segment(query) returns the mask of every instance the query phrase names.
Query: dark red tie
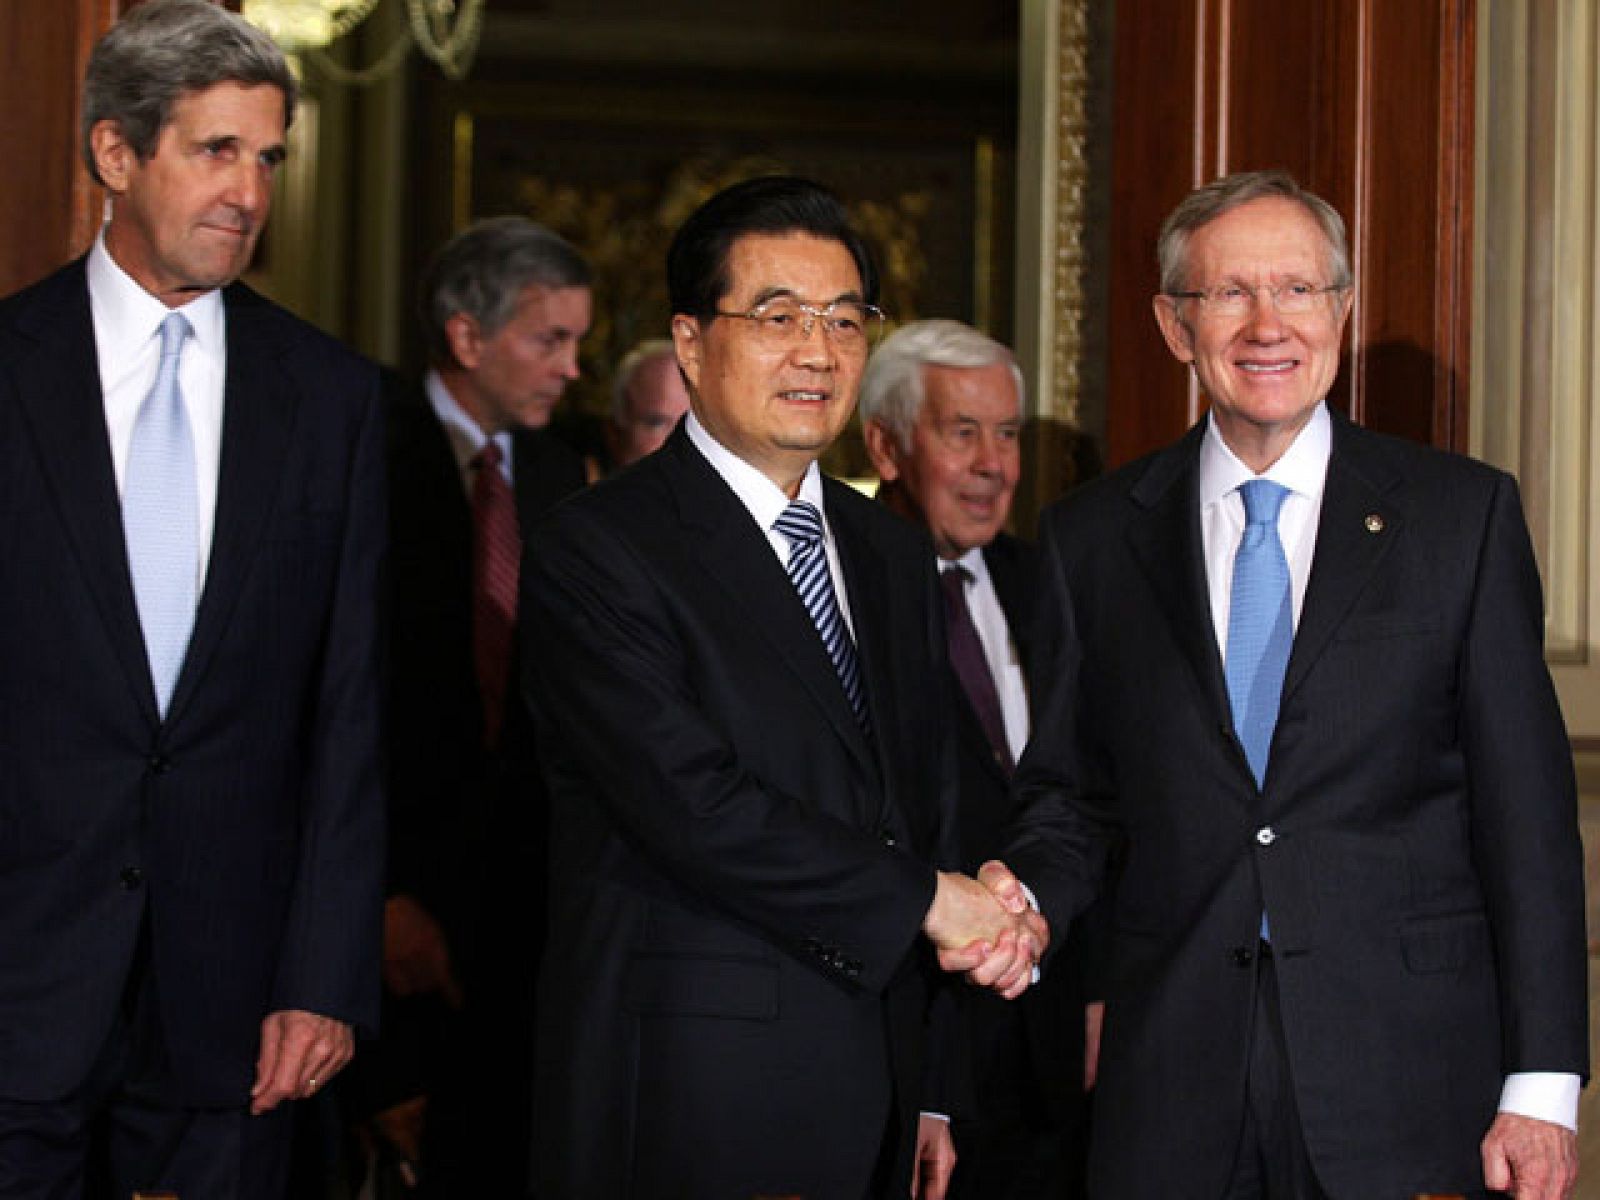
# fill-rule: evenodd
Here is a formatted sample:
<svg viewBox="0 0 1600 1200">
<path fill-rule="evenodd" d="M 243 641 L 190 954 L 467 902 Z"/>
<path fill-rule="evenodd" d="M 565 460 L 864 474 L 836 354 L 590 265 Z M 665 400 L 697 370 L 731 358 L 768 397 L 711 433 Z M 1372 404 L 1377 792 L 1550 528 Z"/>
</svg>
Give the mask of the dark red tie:
<svg viewBox="0 0 1600 1200">
<path fill-rule="evenodd" d="M 954 564 L 941 572 L 947 619 L 946 628 L 949 658 L 990 745 L 993 754 L 1002 771 L 1009 776 L 1014 765 L 1006 734 L 998 692 L 966 600 L 966 587 L 973 577 L 965 567 Z"/>
<path fill-rule="evenodd" d="M 485 744 L 494 745 L 504 720 L 506 695 L 511 673 L 512 644 L 515 630 L 521 543 L 513 490 L 499 469 L 503 456 L 497 443 L 489 441 L 473 460 L 476 470 L 472 495 L 474 530 L 473 557 L 473 627 L 474 657 L 483 709 Z"/>
</svg>

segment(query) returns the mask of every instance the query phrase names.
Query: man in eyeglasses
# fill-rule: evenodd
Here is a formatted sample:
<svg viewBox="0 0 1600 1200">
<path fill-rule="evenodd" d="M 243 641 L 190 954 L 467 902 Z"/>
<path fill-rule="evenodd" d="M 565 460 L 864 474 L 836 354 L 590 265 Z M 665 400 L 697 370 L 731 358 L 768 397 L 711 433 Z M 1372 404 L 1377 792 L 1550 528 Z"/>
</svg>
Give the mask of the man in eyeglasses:
<svg viewBox="0 0 1600 1200">
<path fill-rule="evenodd" d="M 540 991 L 535 1135 L 538 1196 L 905 1197 L 916 1168 L 923 1196 L 942 1197 L 953 1158 L 945 1122 L 920 1110 L 943 1104 L 926 1051 L 930 998 L 939 985 L 928 935 L 952 963 L 967 949 L 981 979 L 1018 991 L 1046 935 L 1033 915 L 1014 919 L 975 881 L 934 869 L 953 866 L 953 776 L 940 600 L 925 537 L 819 471 L 815 463 L 850 417 L 878 314 L 874 265 L 838 202 L 814 183 L 775 176 L 735 185 L 708 200 L 680 229 L 667 256 L 674 346 L 691 391 L 691 412 L 660 452 L 560 507 L 533 535 L 522 586 L 532 644 L 526 660 L 552 805 L 551 927 Z"/>
<path fill-rule="evenodd" d="M 1168 219 L 1160 239 L 1161 289 L 1154 310 L 1171 351 L 1193 369 L 1211 412 L 1184 440 L 1077 493 L 1047 515 L 1034 736 L 1016 779 L 1025 810 L 1005 859 L 1057 927 L 1093 896 L 1107 844 L 1125 835 L 1128 849 L 1114 900 L 1090 1193 L 1128 1197 L 1400 1197 L 1509 1191 L 1521 1200 L 1557 1200 L 1574 1185 L 1577 1089 L 1587 1070 L 1583 882 L 1571 752 L 1542 655 L 1540 583 L 1514 480 L 1481 464 L 1361 430 L 1327 407 L 1352 294 L 1343 223 L 1333 209 L 1279 172 L 1233 175 L 1191 193 Z M 984 877 L 1010 894 L 1016 882 L 992 864 Z"/>
</svg>

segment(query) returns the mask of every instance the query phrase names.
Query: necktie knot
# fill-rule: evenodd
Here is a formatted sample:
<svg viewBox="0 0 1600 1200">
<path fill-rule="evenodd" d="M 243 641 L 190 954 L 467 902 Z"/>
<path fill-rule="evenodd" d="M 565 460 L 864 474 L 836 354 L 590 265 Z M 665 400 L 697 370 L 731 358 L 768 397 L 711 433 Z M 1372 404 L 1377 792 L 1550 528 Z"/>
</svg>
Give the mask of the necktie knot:
<svg viewBox="0 0 1600 1200">
<path fill-rule="evenodd" d="M 503 454 L 498 443 L 491 439 L 475 455 L 473 461 L 478 470 L 498 470 L 503 459 Z"/>
<path fill-rule="evenodd" d="M 160 326 L 161 342 L 161 359 L 163 365 L 180 355 L 185 340 L 191 331 L 191 325 L 185 316 L 180 313 L 173 312 L 168 314 Z"/>
<path fill-rule="evenodd" d="M 971 573 L 964 565 L 954 564 L 941 569 L 941 580 L 947 592 L 963 592 L 965 588 L 974 578 Z"/>
<path fill-rule="evenodd" d="M 1244 504 L 1248 526 L 1275 525 L 1282 505 L 1288 493 L 1288 488 L 1270 480 L 1259 478 L 1245 482 L 1239 489 Z"/>
<path fill-rule="evenodd" d="M 818 509 L 807 501 L 797 500 L 791 502 L 775 521 L 773 528 L 789 541 L 792 551 L 799 552 L 820 541 L 823 531 L 821 515 Z"/>
</svg>

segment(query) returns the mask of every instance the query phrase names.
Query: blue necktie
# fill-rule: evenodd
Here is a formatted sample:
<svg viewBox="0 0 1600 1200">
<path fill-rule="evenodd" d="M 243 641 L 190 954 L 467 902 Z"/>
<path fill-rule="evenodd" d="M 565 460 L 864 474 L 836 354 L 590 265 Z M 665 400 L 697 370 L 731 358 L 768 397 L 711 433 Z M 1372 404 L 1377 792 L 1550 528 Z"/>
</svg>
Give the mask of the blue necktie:
<svg viewBox="0 0 1600 1200">
<path fill-rule="evenodd" d="M 157 376 L 136 417 L 126 467 L 122 500 L 125 537 L 137 606 L 160 711 L 164 718 L 187 648 L 195 616 L 198 567 L 197 501 L 193 441 L 178 381 L 178 368 L 184 342 L 192 329 L 184 316 L 171 312 L 161 325 L 162 348 Z"/>
<path fill-rule="evenodd" d="M 787 566 L 788 573 L 824 644 L 855 714 L 864 731 L 871 731 L 860 674 L 857 652 L 838 606 L 823 541 L 822 519 L 819 510 L 808 502 L 796 500 L 790 503 L 772 527 L 789 542 L 791 552 Z"/>
<path fill-rule="evenodd" d="M 1263 784 L 1293 637 L 1290 577 L 1286 558 L 1277 530 L 1277 518 L 1288 489 L 1265 479 L 1254 479 L 1240 486 L 1247 522 L 1234 563 L 1225 671 L 1235 730 L 1259 787 Z"/>
</svg>

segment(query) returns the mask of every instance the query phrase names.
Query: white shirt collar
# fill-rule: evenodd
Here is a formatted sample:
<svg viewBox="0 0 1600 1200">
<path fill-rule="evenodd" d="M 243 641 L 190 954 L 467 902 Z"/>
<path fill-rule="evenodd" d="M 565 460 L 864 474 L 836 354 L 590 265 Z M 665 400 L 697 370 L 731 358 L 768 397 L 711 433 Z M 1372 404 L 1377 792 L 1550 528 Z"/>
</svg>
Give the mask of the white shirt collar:
<svg viewBox="0 0 1600 1200">
<path fill-rule="evenodd" d="M 190 354 L 197 351 L 220 369 L 225 360 L 225 313 L 220 290 L 206 291 L 174 311 L 144 289 L 116 263 L 106 248 L 103 227 L 88 255 L 86 270 L 96 342 L 97 363 L 103 391 L 112 389 L 123 376 L 143 368 L 146 351 L 169 313 L 178 310 L 188 319 L 192 330 Z"/>
<path fill-rule="evenodd" d="M 980 583 L 988 580 L 989 574 L 982 547 L 972 547 L 954 560 L 945 559 L 936 555 L 936 569 L 941 572 L 949 567 L 957 565 L 964 567 L 970 574 L 975 582 Z"/>
<path fill-rule="evenodd" d="M 761 471 L 732 452 L 710 435 L 691 409 L 684 423 L 690 440 L 735 493 L 761 528 L 768 532 L 790 502 L 788 495 Z M 812 503 L 824 516 L 825 533 L 828 537 L 821 474 L 814 460 L 809 464 L 801 482 L 797 498 Z"/>
<path fill-rule="evenodd" d="M 459 469 L 465 472 L 489 440 L 480 427 L 453 396 L 436 370 L 429 369 L 424 378 L 424 388 L 432 408 L 445 430 Z M 510 431 L 502 431 L 493 437 L 502 452 L 501 469 L 508 481 L 511 477 L 512 439 Z"/>
<path fill-rule="evenodd" d="M 1279 483 L 1297 495 L 1319 502 L 1325 481 L 1332 443 L 1331 420 L 1324 401 L 1318 404 L 1311 417 L 1285 453 L 1261 477 Z M 1215 420 L 1209 415 L 1199 457 L 1199 498 L 1202 511 L 1235 491 L 1241 484 L 1257 477 L 1229 448 L 1217 428 Z"/>
</svg>

